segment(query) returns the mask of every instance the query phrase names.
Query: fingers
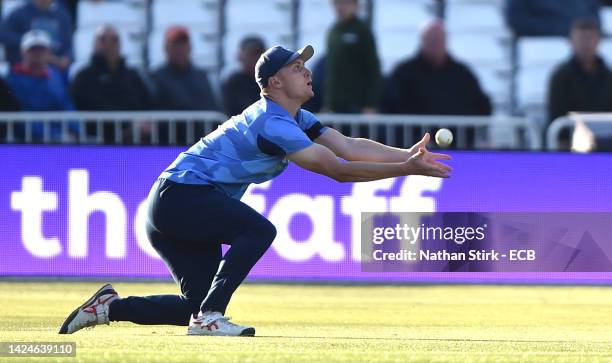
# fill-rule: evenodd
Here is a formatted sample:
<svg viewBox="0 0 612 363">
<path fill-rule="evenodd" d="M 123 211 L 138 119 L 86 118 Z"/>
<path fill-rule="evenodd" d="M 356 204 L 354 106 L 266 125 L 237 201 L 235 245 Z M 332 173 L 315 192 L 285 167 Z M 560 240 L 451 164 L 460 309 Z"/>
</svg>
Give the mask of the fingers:
<svg viewBox="0 0 612 363">
<path fill-rule="evenodd" d="M 427 154 L 427 156 L 429 156 L 435 159 L 447 160 L 451 160 L 452 158 L 451 156 L 447 154 L 435 153 L 429 151 L 424 147 L 421 146 L 419 149 L 419 153 L 422 154 Z"/>
<path fill-rule="evenodd" d="M 430 140 L 430 135 L 429 133 L 425 133 L 425 134 L 419 143 L 419 144 L 424 146 L 428 144 Z"/>
<path fill-rule="evenodd" d="M 445 164 L 438 162 L 434 161 L 429 164 L 429 166 L 424 174 L 424 175 L 443 178 L 449 178 L 453 168 Z"/>
<path fill-rule="evenodd" d="M 452 172 L 453 168 L 448 165 L 438 162 L 434 162 L 433 164 L 440 170 L 444 172 L 448 173 Z"/>
<path fill-rule="evenodd" d="M 447 176 L 452 172 L 452 168 L 449 166 L 441 163 L 437 163 L 434 167 L 436 172 L 441 173 Z"/>
<path fill-rule="evenodd" d="M 452 158 L 450 155 L 437 153 L 431 153 L 430 151 L 429 155 L 435 159 L 446 160 L 451 160 Z"/>
<path fill-rule="evenodd" d="M 415 161 L 421 165 L 423 169 L 422 175 L 443 178 L 449 178 L 453 168 L 450 166 L 436 160 L 450 160 L 452 159 L 450 155 L 438 153 L 433 153 L 428 151 L 423 147 L 419 147 L 418 153 L 416 155 Z M 428 138 L 428 134 L 425 135 L 422 141 L 426 140 Z"/>
<path fill-rule="evenodd" d="M 450 176 L 450 171 L 442 171 L 438 170 L 437 172 L 436 170 L 436 174 L 440 177 L 445 178 L 449 178 Z"/>
</svg>

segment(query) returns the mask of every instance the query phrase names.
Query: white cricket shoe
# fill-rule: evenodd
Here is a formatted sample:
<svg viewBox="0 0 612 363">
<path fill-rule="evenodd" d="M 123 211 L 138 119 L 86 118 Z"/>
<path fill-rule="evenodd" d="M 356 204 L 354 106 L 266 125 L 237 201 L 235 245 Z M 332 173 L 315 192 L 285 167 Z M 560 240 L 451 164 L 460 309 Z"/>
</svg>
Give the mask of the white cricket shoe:
<svg viewBox="0 0 612 363">
<path fill-rule="evenodd" d="M 232 317 L 224 316 L 219 312 L 201 312 L 196 316 L 192 315 L 187 333 L 187 335 L 227 336 L 255 336 L 255 328 L 251 327 L 237 325 L 229 321 Z"/>
<path fill-rule="evenodd" d="M 111 284 L 106 284 L 101 288 L 83 304 L 75 310 L 68 316 L 59 330 L 59 334 L 71 334 L 86 327 L 92 327 L 101 324 L 109 324 L 109 306 L 111 302 L 120 298 L 114 289 Z"/>
</svg>

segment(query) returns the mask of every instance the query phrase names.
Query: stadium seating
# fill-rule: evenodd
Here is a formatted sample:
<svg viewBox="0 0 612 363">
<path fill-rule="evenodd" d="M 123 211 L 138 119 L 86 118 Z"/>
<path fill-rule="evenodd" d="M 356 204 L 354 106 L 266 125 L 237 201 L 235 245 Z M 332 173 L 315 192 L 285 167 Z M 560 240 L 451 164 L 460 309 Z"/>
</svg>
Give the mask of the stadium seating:
<svg viewBox="0 0 612 363">
<path fill-rule="evenodd" d="M 104 1 L 82 0 L 78 2 L 76 30 L 74 34 L 75 67 L 83 66 L 90 58 L 95 29 L 104 23 L 117 26 L 121 37 L 123 53 L 131 66 L 155 68 L 164 61 L 163 37 L 167 27 L 174 25 L 184 25 L 189 29 L 192 39 L 193 59 L 196 64 L 206 68 L 212 77 L 227 74 L 238 66 L 236 58 L 239 43 L 245 36 L 256 35 L 262 37 L 268 46 L 279 44 L 292 48 L 311 43 L 315 48 L 315 57 L 310 62 L 312 67 L 326 51 L 326 35 L 335 18 L 330 0 L 182 0 L 178 2 L 166 0 L 136 0 Z M 449 36 L 448 43 L 451 53 L 470 67 L 478 77 L 481 85 L 492 98 L 496 107 L 508 105 L 514 95 L 521 110 L 544 109 L 549 76 L 554 67 L 569 55 L 569 47 L 565 38 L 525 38 L 517 41 L 516 66 L 512 64 L 510 34 L 503 17 L 503 0 L 446 0 L 445 21 Z M 372 28 L 375 35 L 383 74 L 388 75 L 397 63 L 411 56 L 417 50 L 419 30 L 424 23 L 435 16 L 436 0 L 360 0 L 360 15 L 371 15 Z M 612 7 L 603 7 L 602 12 L 604 34 L 612 34 Z M 600 54 L 612 66 L 612 40 L 603 39 Z M 2 0 L 1 4 L 3 17 L 26 0 Z M 0 58 L 0 72 L 8 68 Z M 513 76 L 517 87 L 511 87 Z"/>
<path fill-rule="evenodd" d="M 454 34 L 452 33 L 448 35 L 448 45 L 451 53 L 464 60 L 476 64 L 484 64 L 491 65 L 493 64 L 509 66 L 510 52 L 510 47 L 507 39 L 500 38 L 484 34 L 470 33 L 472 34 Z"/>
<path fill-rule="evenodd" d="M 160 65 L 165 60 L 164 49 L 164 34 L 168 27 L 178 25 L 184 26 L 189 29 L 192 47 L 192 58 L 194 63 L 210 71 L 217 72 L 221 62 L 219 51 L 221 32 L 222 5 L 220 0 L 182 0 L 179 7 L 176 2 L 164 0 L 155 0 L 152 5 L 152 19 L 151 30 L 148 41 L 148 54 L 150 67 L 154 68 Z"/>
<path fill-rule="evenodd" d="M 600 15 L 601 14 L 602 27 L 603 33 L 607 36 L 612 36 L 612 6 L 606 6 L 602 8 Z"/>
<path fill-rule="evenodd" d="M 1 43 L 0 46 L 0 77 L 4 77 L 9 74 L 10 67 L 9 63 L 6 61 L 5 56 L 5 51 L 4 47 Z"/>
<path fill-rule="evenodd" d="M 25 2 L 25 0 L 2 0 L 0 3 L 2 7 L 2 18 L 4 18 L 9 14 L 17 7 Z"/>
<path fill-rule="evenodd" d="M 326 32 L 335 20 L 335 15 L 329 0 L 309 0 L 300 2 L 298 10 L 298 17 L 299 33 L 307 33 L 321 31 Z"/>
<path fill-rule="evenodd" d="M 454 0 L 446 2 L 445 20 L 449 31 L 453 34 L 463 32 L 474 32 L 485 33 L 491 35 L 504 35 L 509 34 L 503 17 L 502 10 L 502 0 Z"/>
<path fill-rule="evenodd" d="M 398 62 L 412 55 L 418 46 L 419 29 L 429 20 L 433 18 L 433 2 L 429 0 L 414 0 L 410 1 L 400 0 L 380 0 L 373 3 L 373 28 L 377 41 L 382 71 L 384 74 L 388 74 Z"/>
<path fill-rule="evenodd" d="M 310 0 L 300 2 L 298 10 L 298 42 L 299 46 L 306 44 L 311 44 L 315 49 L 315 54 L 311 60 L 311 64 L 315 64 L 319 58 L 326 53 L 326 36 L 329 29 L 335 20 L 335 16 L 329 0 Z"/>
<path fill-rule="evenodd" d="M 73 35 L 75 64 L 71 68 L 71 75 L 88 62 L 93 50 L 93 44 L 96 30 L 102 25 L 113 25 L 119 33 L 121 44 L 121 52 L 129 65 L 137 67 L 145 67 L 144 51 L 147 27 L 147 13 L 146 2 L 142 0 L 108 1 L 98 2 L 100 1 L 83 0 L 78 3 L 77 12 L 77 28 Z"/>
<path fill-rule="evenodd" d="M 612 39 L 608 38 L 604 38 L 606 39 L 603 39 L 600 45 L 599 52 L 600 56 L 604 59 L 607 64 L 607 65 L 610 69 L 612 66 Z"/>
<path fill-rule="evenodd" d="M 82 0 L 78 2 L 77 13 L 77 29 L 96 28 L 102 25 L 109 24 L 119 27 L 126 26 L 133 29 L 139 29 L 144 32 L 147 26 L 146 7 L 145 1 L 141 0 L 109 1 L 100 1 Z"/>
<path fill-rule="evenodd" d="M 381 66 L 382 73 L 386 75 L 390 74 L 399 63 L 413 56 L 417 52 L 419 44 L 419 39 L 417 34 L 409 34 L 402 32 L 395 33 L 388 33 L 385 37 L 377 36 L 377 45 Z"/>
<path fill-rule="evenodd" d="M 121 54 L 125 57 L 128 64 L 135 66 L 144 66 L 143 50 L 144 34 L 137 29 L 131 29 L 124 27 L 119 27 L 117 30 L 119 34 L 121 43 Z M 78 29 L 75 33 L 74 38 L 75 62 L 88 61 L 92 54 L 94 38 L 96 29 L 86 29 Z"/>
<path fill-rule="evenodd" d="M 567 39 L 563 37 L 527 37 L 519 39 L 517 46 L 518 60 L 517 87 L 517 100 L 520 107 L 524 110 L 531 108 L 540 108 L 544 107 L 546 100 L 546 96 L 549 78 L 551 73 L 555 67 L 569 56 L 570 49 Z"/>
<path fill-rule="evenodd" d="M 225 10 L 225 18 L 226 30 L 223 40 L 223 64 L 226 71 L 237 67 L 236 55 L 240 41 L 245 37 L 255 35 L 259 36 L 266 42 L 267 46 L 282 45 L 291 48 L 295 47 L 295 37 L 292 19 L 293 9 L 291 0 L 261 0 L 257 1 L 245 0 L 228 0 Z"/>
<path fill-rule="evenodd" d="M 192 59 L 195 64 L 210 70 L 215 69 L 218 65 L 218 36 L 211 34 L 206 30 L 190 26 L 189 30 L 192 48 Z M 165 28 L 158 28 L 153 31 L 149 37 L 148 43 L 149 66 L 153 69 L 159 66 L 165 61 L 164 44 L 164 40 Z"/>
<path fill-rule="evenodd" d="M 425 22 L 434 16 L 433 9 L 434 5 L 432 0 L 413 0 L 409 1 L 401 0 L 378 0 L 373 3 L 373 29 L 377 30 L 393 30 L 391 29 L 417 31 Z"/>
<path fill-rule="evenodd" d="M 233 31 L 245 28 L 250 28 L 259 26 L 283 28 L 288 31 L 291 31 L 292 25 L 292 4 L 291 0 L 261 0 L 257 1 L 247 0 L 227 0 L 225 18 L 227 27 L 227 31 Z"/>
<path fill-rule="evenodd" d="M 498 67 L 490 65 L 481 65 L 471 69 L 477 78 L 481 87 L 485 93 L 489 96 L 494 107 L 494 111 L 505 113 L 509 111 L 510 104 L 511 84 L 511 73 L 510 69 L 503 67 Z"/>
<path fill-rule="evenodd" d="M 188 27 L 194 27 L 210 34 L 218 34 L 220 28 L 221 10 L 221 5 L 219 0 L 180 0 L 180 6 L 177 6 L 177 2 L 165 0 L 154 0 L 152 6 L 152 28 L 157 30 L 166 28 L 173 25 L 184 25 Z"/>
<path fill-rule="evenodd" d="M 509 107 L 510 83 L 511 69 L 509 40 L 499 36 L 480 33 L 460 33 L 449 34 L 448 39 L 448 46 L 451 53 L 457 59 L 468 65 L 478 78 L 481 86 L 492 99 L 493 103 L 500 107 Z"/>
<path fill-rule="evenodd" d="M 448 34 L 448 45 L 451 53 L 458 59 L 466 63 L 478 78 L 481 86 L 490 97 L 496 108 L 509 110 L 510 106 L 511 82 L 511 45 L 509 32 L 504 21 L 501 9 L 502 2 L 498 0 L 456 0 L 447 2 L 445 21 Z"/>
</svg>

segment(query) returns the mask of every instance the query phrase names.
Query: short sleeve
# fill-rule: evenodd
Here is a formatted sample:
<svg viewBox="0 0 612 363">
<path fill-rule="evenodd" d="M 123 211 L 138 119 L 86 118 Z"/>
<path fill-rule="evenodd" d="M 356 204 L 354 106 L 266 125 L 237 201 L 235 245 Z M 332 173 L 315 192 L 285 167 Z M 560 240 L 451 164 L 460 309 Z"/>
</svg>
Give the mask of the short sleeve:
<svg viewBox="0 0 612 363">
<path fill-rule="evenodd" d="M 315 115 L 308 111 L 301 108 L 298 122 L 300 127 L 306 134 L 311 141 L 313 141 L 317 138 L 323 134 L 328 127 L 322 125 Z"/>
<path fill-rule="evenodd" d="M 283 157 L 288 154 L 294 153 L 312 145 L 313 143 L 302 129 L 292 120 L 279 117 L 273 117 L 266 120 L 262 128 L 257 136 L 257 147 L 263 152 L 269 155 L 279 156 Z"/>
</svg>

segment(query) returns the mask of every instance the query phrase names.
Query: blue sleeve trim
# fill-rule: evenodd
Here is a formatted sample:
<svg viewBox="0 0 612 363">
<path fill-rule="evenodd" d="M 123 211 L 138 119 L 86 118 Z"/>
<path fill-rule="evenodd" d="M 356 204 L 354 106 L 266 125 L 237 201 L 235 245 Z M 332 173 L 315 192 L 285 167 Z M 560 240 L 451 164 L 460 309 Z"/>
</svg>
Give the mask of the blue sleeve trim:
<svg viewBox="0 0 612 363">
<path fill-rule="evenodd" d="M 310 127 L 304 131 L 311 141 L 313 141 L 320 136 L 323 132 L 325 128 L 319 121 L 317 121 Z"/>
</svg>

